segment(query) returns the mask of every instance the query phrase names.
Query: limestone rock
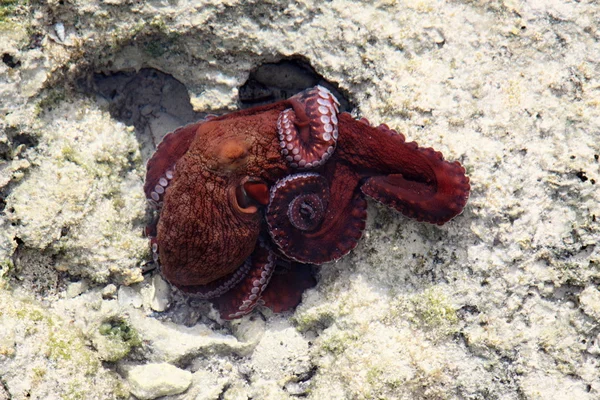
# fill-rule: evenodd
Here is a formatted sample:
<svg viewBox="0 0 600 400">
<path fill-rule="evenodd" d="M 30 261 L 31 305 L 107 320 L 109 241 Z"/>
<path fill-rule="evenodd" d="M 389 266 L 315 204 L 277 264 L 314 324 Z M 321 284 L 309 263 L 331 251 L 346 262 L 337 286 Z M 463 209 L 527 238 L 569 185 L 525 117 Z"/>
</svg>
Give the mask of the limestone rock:
<svg viewBox="0 0 600 400">
<path fill-rule="evenodd" d="M 130 367 L 127 371 L 127 379 L 130 384 L 132 393 L 141 400 L 151 400 L 163 396 L 179 394 L 187 390 L 192 382 L 192 373 L 178 368 L 168 363 L 152 363 Z"/>
</svg>

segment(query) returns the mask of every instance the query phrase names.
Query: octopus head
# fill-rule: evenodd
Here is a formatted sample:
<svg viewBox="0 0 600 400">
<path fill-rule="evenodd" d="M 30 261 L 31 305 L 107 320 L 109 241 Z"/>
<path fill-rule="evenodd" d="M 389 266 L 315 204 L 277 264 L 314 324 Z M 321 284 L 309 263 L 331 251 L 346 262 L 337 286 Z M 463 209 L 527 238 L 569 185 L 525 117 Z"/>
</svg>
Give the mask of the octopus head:
<svg viewBox="0 0 600 400">
<path fill-rule="evenodd" d="M 186 153 L 177 161 L 174 176 L 164 196 L 163 207 L 157 228 L 158 253 L 163 273 L 170 282 L 178 286 L 203 285 L 235 271 L 253 251 L 259 236 L 261 216 L 259 208 L 268 202 L 268 186 L 259 179 L 247 175 L 247 165 L 250 154 L 250 143 L 221 129 L 218 123 L 210 121 L 200 126 Z"/>
</svg>

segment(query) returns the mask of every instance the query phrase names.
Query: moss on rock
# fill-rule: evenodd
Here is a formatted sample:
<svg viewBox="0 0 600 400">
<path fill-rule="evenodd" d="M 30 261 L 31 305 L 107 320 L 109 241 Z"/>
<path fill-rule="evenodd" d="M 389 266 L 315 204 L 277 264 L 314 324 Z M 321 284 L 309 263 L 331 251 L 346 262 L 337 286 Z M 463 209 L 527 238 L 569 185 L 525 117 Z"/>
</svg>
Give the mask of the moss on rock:
<svg viewBox="0 0 600 400">
<path fill-rule="evenodd" d="M 14 393 L 29 393 L 30 398 L 107 398 L 119 398 L 126 397 L 128 393 L 121 378 L 104 368 L 97 353 L 91 349 L 82 331 L 71 323 L 45 308 L 32 299 L 21 294 L 0 288 L 0 303 L 2 307 L 0 314 L 1 337 L 0 344 L 0 374 Z M 25 347 L 17 344 L 25 341 L 29 344 Z"/>
</svg>

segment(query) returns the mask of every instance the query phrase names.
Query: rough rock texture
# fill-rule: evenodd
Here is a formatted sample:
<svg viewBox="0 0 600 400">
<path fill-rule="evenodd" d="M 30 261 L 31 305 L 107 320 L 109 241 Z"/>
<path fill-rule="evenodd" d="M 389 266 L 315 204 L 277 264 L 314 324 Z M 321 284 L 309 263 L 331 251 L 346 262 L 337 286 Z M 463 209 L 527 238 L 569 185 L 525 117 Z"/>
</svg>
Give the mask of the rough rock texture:
<svg viewBox="0 0 600 400">
<path fill-rule="evenodd" d="M 38 119 L 32 129 L 39 138 L 37 146 L 30 153 L 29 158 L 32 165 L 26 179 L 12 190 L 6 199 L 6 219 L 15 226 L 15 236 L 21 240 L 23 247 L 51 252 L 54 256 L 53 264 L 59 270 L 85 276 L 95 281 L 106 281 L 111 274 L 125 283 L 141 281 L 139 265 L 146 251 L 146 242 L 139 236 L 144 215 L 145 195 L 139 193 L 139 149 L 133 135 L 122 125 L 110 120 L 108 116 L 86 101 L 77 99 L 71 103 L 66 101 Z"/>
<path fill-rule="evenodd" d="M 127 378 L 130 383 L 132 392 L 139 400 L 147 400 L 154 399 L 158 397 L 172 395 L 181 393 L 188 389 L 192 382 L 192 373 L 188 371 L 182 370 L 168 363 L 151 363 L 149 364 L 139 365 L 126 368 L 126 374 Z"/>
<path fill-rule="evenodd" d="M 12 399 L 34 398 L 39 399 L 62 398 L 70 399 L 109 398 L 125 397 L 129 392 L 128 387 L 120 376 L 113 371 L 103 367 L 99 353 L 89 346 L 88 336 L 79 328 L 81 322 L 62 318 L 54 311 L 41 306 L 25 294 L 17 290 L 12 291 L 0 290 L 0 374 L 3 382 Z"/>
<path fill-rule="evenodd" d="M 490 1 L 267 1 L 215 0 L 167 2 L 69 1 L 30 2 L 11 0 L 0 3 L 0 391 L 13 399 L 130 397 L 127 369 L 151 363 L 166 363 L 192 373 L 190 388 L 172 399 L 296 398 L 326 399 L 594 399 L 600 397 L 600 221 L 600 146 L 597 135 L 600 130 L 600 5 L 593 1 L 502 0 Z M 142 233 L 146 215 L 142 187 L 145 162 L 158 131 L 178 125 L 180 116 L 194 116 L 190 110 L 178 114 L 169 108 L 173 86 L 127 98 L 120 103 L 134 114 L 115 117 L 110 94 L 102 91 L 94 75 L 154 68 L 173 76 L 186 87 L 195 112 L 217 112 L 238 107 L 238 89 L 257 65 L 299 56 L 356 104 L 355 114 L 394 127 L 422 145 L 431 146 L 466 165 L 473 191 L 465 213 L 443 227 L 418 224 L 372 203 L 365 237 L 348 258 L 322 267 L 318 286 L 308 292 L 296 313 L 279 316 L 254 314 L 234 323 L 223 323 L 205 302 L 189 302 L 163 288 L 165 283 L 141 272 L 149 256 Z"/>
</svg>

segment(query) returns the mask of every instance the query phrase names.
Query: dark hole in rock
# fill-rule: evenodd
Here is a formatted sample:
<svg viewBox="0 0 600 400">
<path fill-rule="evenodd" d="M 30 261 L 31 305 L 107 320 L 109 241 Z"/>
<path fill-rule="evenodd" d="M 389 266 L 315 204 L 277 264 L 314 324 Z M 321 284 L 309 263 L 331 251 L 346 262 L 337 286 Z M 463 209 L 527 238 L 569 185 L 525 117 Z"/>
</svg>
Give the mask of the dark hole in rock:
<svg viewBox="0 0 600 400">
<path fill-rule="evenodd" d="M 7 160 L 10 158 L 11 151 L 11 147 L 6 143 L 0 142 L 0 159 Z"/>
<path fill-rule="evenodd" d="M 337 86 L 327 81 L 312 68 L 309 63 L 301 59 L 294 58 L 280 61 L 276 63 L 266 63 L 261 65 L 251 72 L 248 79 L 239 89 L 239 100 L 241 109 L 270 103 L 289 98 L 295 94 L 313 86 L 318 85 L 324 86 L 332 92 L 340 102 L 340 111 L 351 111 L 354 107 L 337 88 Z"/>
<path fill-rule="evenodd" d="M 37 146 L 38 142 L 38 138 L 27 133 L 23 132 L 17 132 L 13 136 L 9 134 L 9 137 L 11 140 L 13 148 L 23 145 L 28 148 Z"/>
<path fill-rule="evenodd" d="M 29 133 L 20 131 L 19 129 L 12 127 L 7 127 L 5 131 L 8 138 L 8 142 L 0 143 L 0 159 L 9 160 L 15 157 L 15 152 L 19 146 L 23 145 L 25 148 L 29 148 L 37 146 L 38 142 L 38 138 Z"/>
<path fill-rule="evenodd" d="M 15 237 L 17 247 L 12 257 L 14 268 L 9 273 L 9 282 L 15 287 L 22 287 L 27 288 L 28 292 L 32 293 L 39 298 L 46 298 L 49 296 L 54 296 L 61 291 L 65 289 L 65 282 L 66 274 L 56 270 L 54 256 L 50 251 L 29 248 L 21 238 Z"/>
<path fill-rule="evenodd" d="M 10 393 L 8 385 L 5 380 L 1 377 L 0 378 L 0 399 L 10 399 L 12 398 Z"/>
<path fill-rule="evenodd" d="M 164 135 L 179 127 L 204 118 L 206 114 L 195 112 L 190 104 L 190 100 L 186 87 L 172 76 L 151 68 L 146 68 L 136 72 L 117 72 L 112 74 L 94 73 L 94 91 L 100 99 L 107 102 L 109 111 L 114 118 L 128 125 L 135 127 L 137 137 L 140 143 L 143 159 L 147 160 L 152 154 Z"/>
<path fill-rule="evenodd" d="M 21 66 L 21 62 L 15 59 L 15 57 L 8 53 L 4 53 L 2 56 L 2 62 L 8 66 L 9 68 L 13 68 Z"/>
<path fill-rule="evenodd" d="M 574 174 L 583 182 L 586 182 L 589 178 L 587 176 L 585 171 L 579 171 Z"/>
<path fill-rule="evenodd" d="M 465 319 L 466 315 L 468 314 L 472 315 L 476 315 L 475 316 L 480 314 L 480 311 L 476 305 L 471 305 L 467 304 L 460 308 L 458 311 L 459 316 L 463 319 Z"/>
<path fill-rule="evenodd" d="M 9 141 L 0 144 L 0 160 L 4 160 L 8 161 L 17 158 L 23 157 L 22 154 L 23 148 L 29 148 L 37 146 L 38 142 L 38 138 L 29 133 L 20 131 L 20 130 L 14 127 L 6 127 L 5 132 Z M 6 205 L 6 199 L 11 190 L 17 183 L 19 179 L 13 179 L 17 171 L 13 171 L 13 176 L 0 190 L 0 213 L 4 212 Z M 0 161 L 0 172 L 10 164 Z"/>
<path fill-rule="evenodd" d="M 40 32 L 32 32 L 29 38 L 29 43 L 27 47 L 29 49 L 33 49 L 42 47 L 42 42 L 45 36 L 45 35 Z"/>
<path fill-rule="evenodd" d="M 137 72 L 96 73 L 93 77 L 93 87 L 84 89 L 96 94 L 100 102 L 106 102 L 110 113 L 116 119 L 135 128 L 144 161 L 149 159 L 164 135 L 179 127 L 199 120 L 205 117 L 206 113 L 194 112 L 186 87 L 172 76 L 151 68 L 145 68 Z M 340 92 L 336 86 L 317 74 L 307 62 L 299 59 L 291 59 L 273 63 L 263 64 L 250 73 L 249 79 L 240 89 L 239 108 L 246 108 L 285 99 L 305 89 L 318 85 L 326 87 L 337 97 L 341 104 L 340 111 L 351 111 L 354 107 Z"/>
</svg>

